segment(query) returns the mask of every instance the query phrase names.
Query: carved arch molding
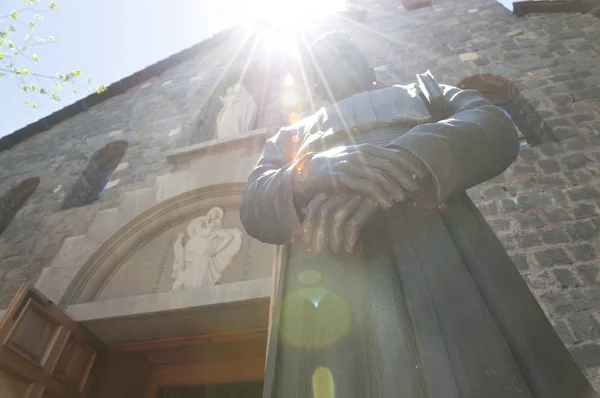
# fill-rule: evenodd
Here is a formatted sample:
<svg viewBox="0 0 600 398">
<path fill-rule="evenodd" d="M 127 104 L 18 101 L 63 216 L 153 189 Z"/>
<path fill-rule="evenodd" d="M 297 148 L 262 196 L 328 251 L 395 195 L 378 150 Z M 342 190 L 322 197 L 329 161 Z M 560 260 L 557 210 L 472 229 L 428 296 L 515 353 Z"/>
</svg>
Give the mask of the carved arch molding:
<svg viewBox="0 0 600 398">
<path fill-rule="evenodd" d="M 229 183 L 195 189 L 169 199 L 149 209 L 136 217 L 105 241 L 89 258 L 69 285 L 61 298 L 60 304 L 63 308 L 69 305 L 96 301 L 99 294 L 104 286 L 125 262 L 137 251 L 153 239 L 177 225 L 206 213 L 212 208 L 219 207 L 226 211 L 238 211 L 245 183 Z"/>
</svg>

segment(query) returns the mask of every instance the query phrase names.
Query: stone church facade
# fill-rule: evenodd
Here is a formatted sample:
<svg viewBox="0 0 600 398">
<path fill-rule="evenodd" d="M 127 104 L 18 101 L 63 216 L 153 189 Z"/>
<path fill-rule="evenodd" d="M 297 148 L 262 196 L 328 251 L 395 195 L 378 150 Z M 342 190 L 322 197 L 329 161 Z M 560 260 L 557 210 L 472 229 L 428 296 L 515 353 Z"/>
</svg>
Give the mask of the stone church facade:
<svg viewBox="0 0 600 398">
<path fill-rule="evenodd" d="M 269 27 L 240 26 L 217 35 L 110 86 L 104 94 L 91 96 L 0 140 L 0 309 L 5 310 L 22 283 L 30 283 L 106 344 L 121 344 L 186 336 L 266 328 L 276 249 L 252 239 L 242 230 L 238 209 L 244 184 L 261 151 L 262 144 L 281 127 L 311 112 L 316 105 L 306 89 L 293 43 L 274 39 Z M 385 85 L 413 83 L 415 74 L 430 69 L 440 82 L 481 91 L 489 100 L 503 108 L 512 117 L 521 134 L 522 149 L 516 162 L 502 175 L 468 192 L 494 229 L 561 337 L 597 389 L 600 384 L 600 167 L 600 20 L 589 13 L 533 13 L 518 18 L 493 0 L 463 0 L 410 11 L 394 0 L 363 0 L 343 14 L 327 18 L 327 23 L 306 28 L 309 41 L 328 30 L 348 32 L 374 67 L 379 81 Z M 198 220 L 219 220 L 224 236 L 240 236 L 237 246 L 227 246 L 232 255 L 222 258 L 221 272 L 214 281 L 182 290 L 175 286 L 173 273 L 182 254 L 189 261 L 202 261 L 186 244 L 196 236 L 191 226 Z M 256 102 L 256 116 L 247 132 L 234 137 L 217 137 L 217 116 L 222 106 L 221 98 L 235 82 L 241 82 Z"/>
</svg>

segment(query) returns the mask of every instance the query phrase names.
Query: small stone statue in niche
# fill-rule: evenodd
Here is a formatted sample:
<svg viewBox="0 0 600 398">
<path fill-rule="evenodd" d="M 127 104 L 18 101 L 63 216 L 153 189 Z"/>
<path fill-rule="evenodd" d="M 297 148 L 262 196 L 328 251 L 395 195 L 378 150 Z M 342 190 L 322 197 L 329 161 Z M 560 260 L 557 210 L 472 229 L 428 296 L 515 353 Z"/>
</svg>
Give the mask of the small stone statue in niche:
<svg viewBox="0 0 600 398">
<path fill-rule="evenodd" d="M 223 107 L 217 117 L 217 139 L 226 138 L 238 136 L 243 133 L 251 130 L 255 122 L 257 113 L 257 107 L 256 102 L 252 96 L 242 84 L 237 83 L 228 88 L 225 97 L 219 97 L 223 103 Z"/>
<path fill-rule="evenodd" d="M 174 259 L 172 276 L 173 280 L 172 290 L 181 290 L 216 284 L 221 277 L 224 270 L 232 261 L 241 248 L 242 240 L 242 232 L 238 229 L 223 229 L 222 222 L 224 211 L 220 208 L 214 207 L 205 215 L 192 220 L 187 228 L 188 242 L 183 244 L 184 234 L 180 233 L 174 245 Z"/>
</svg>

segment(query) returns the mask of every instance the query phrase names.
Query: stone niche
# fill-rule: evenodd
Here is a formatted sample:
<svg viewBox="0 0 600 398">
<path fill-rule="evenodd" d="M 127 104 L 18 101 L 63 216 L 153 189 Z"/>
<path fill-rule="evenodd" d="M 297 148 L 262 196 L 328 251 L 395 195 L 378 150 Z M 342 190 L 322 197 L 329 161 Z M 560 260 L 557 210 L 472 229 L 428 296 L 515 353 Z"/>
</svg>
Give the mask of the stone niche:
<svg viewBox="0 0 600 398">
<path fill-rule="evenodd" d="M 109 278 L 96 296 L 96 301 L 154 293 L 159 293 L 172 291 L 174 280 L 172 276 L 176 257 L 176 247 L 178 236 L 183 235 L 183 253 L 187 252 L 189 258 L 194 254 L 195 259 L 186 259 L 189 267 L 206 267 L 208 262 L 215 257 L 209 257 L 202 253 L 195 252 L 194 241 L 185 230 L 199 217 L 193 217 L 177 224 L 153 238 L 133 253 Z M 223 212 L 222 229 L 227 234 L 231 235 L 230 231 L 241 234 L 240 244 L 236 246 L 236 238 L 231 241 L 222 252 L 230 251 L 218 266 L 223 269 L 219 278 L 213 281 L 209 281 L 205 285 L 187 287 L 175 290 L 200 289 L 206 286 L 219 285 L 270 277 L 272 273 L 273 259 L 273 252 L 272 248 L 257 241 L 246 234 L 243 230 L 239 216 L 239 210 L 230 209 Z M 195 246 L 201 246 L 208 240 L 201 237 Z M 197 274 L 208 270 L 196 270 Z"/>
</svg>

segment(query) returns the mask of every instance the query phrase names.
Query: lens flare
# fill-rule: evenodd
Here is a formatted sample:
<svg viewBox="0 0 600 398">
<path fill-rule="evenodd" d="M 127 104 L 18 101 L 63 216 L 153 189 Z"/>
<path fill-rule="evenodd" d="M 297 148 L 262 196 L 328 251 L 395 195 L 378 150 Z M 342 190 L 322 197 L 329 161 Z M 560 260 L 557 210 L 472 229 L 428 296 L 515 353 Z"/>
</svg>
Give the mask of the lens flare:
<svg viewBox="0 0 600 398">
<path fill-rule="evenodd" d="M 326 367 L 321 366 L 316 368 L 312 376 L 312 382 L 313 398 L 335 398 L 335 386 L 332 373 L 330 369 Z"/>
<path fill-rule="evenodd" d="M 281 327 L 280 328 L 281 335 L 286 342 L 294 346 L 309 348 L 321 348 L 329 346 L 335 343 L 345 336 L 349 330 L 351 323 L 351 314 L 347 303 L 336 294 L 324 288 L 317 286 L 311 286 L 291 292 L 284 298 L 283 302 Z"/>
</svg>

